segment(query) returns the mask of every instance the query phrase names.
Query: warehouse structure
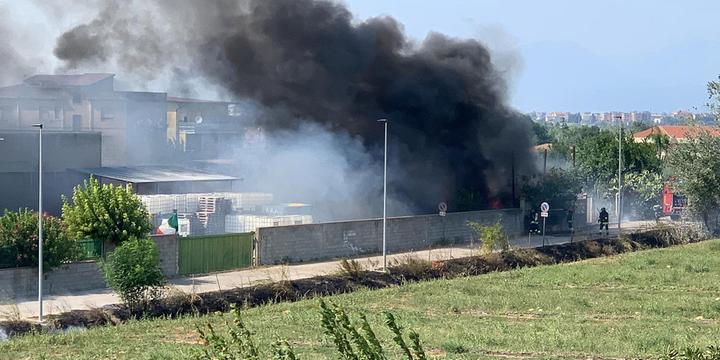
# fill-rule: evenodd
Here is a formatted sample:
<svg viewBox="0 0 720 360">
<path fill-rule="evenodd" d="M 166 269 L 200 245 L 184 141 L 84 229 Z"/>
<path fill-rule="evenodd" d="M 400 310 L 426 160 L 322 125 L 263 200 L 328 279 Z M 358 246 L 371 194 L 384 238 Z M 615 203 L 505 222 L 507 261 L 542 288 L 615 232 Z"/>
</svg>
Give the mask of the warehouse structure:
<svg viewBox="0 0 720 360">
<path fill-rule="evenodd" d="M 82 177 L 73 169 L 101 166 L 101 134 L 97 132 L 45 131 L 43 136 L 44 158 L 43 172 L 44 180 L 43 202 L 45 211 L 54 215 L 59 215 L 61 208 L 63 195 L 70 197 L 74 186 L 82 182 Z M 33 208 L 38 205 L 38 143 L 39 139 L 37 131 L 0 130 L 0 214 L 6 209 L 15 210 L 26 207 Z"/>
</svg>

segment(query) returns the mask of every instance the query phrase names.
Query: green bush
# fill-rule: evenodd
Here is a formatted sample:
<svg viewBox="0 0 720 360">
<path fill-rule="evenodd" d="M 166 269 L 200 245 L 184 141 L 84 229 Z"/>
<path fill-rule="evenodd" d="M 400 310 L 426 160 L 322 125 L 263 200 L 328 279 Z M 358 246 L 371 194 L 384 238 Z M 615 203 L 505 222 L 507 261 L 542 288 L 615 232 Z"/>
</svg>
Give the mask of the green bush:
<svg viewBox="0 0 720 360">
<path fill-rule="evenodd" d="M 381 343 L 364 315 L 360 315 L 360 321 L 354 325 L 343 308 L 334 304 L 328 304 L 320 299 L 321 314 L 322 318 L 321 322 L 325 335 L 331 339 L 341 359 L 357 359 L 380 360 L 388 359 Z M 232 308 L 233 323 L 225 322 L 229 333 L 229 337 L 225 337 L 217 333 L 212 325 L 208 323 L 206 331 L 198 327 L 198 331 L 202 340 L 207 344 L 199 358 L 217 360 L 231 360 L 238 359 L 257 360 L 261 359 L 260 350 L 253 341 L 252 334 L 245 326 L 241 319 L 239 310 L 233 304 Z M 394 342 L 408 360 L 426 360 L 427 357 L 420 343 L 419 335 L 412 330 L 408 334 L 409 344 L 406 340 L 392 313 L 385 312 L 385 323 L 392 333 Z M 298 358 L 287 341 L 278 340 L 272 346 L 273 359 L 284 360 L 297 360 Z"/>
<path fill-rule="evenodd" d="M 361 276 L 364 270 L 363 266 L 357 261 L 353 259 L 342 259 L 339 264 L 339 270 L 338 272 L 340 276 L 351 279 L 359 279 Z"/>
<path fill-rule="evenodd" d="M 720 347 L 716 346 L 710 346 L 704 349 L 699 348 L 691 347 L 686 348 L 680 351 L 676 350 L 670 350 L 663 356 L 659 359 L 666 360 L 720 360 Z"/>
<path fill-rule="evenodd" d="M 145 238 L 132 238 L 120 245 L 108 255 L 107 260 L 102 264 L 105 278 L 109 286 L 118 293 L 123 301 L 130 307 L 136 307 L 144 305 L 149 301 L 157 298 L 160 294 L 161 287 L 165 282 L 165 278 L 161 268 L 157 246 L 152 240 Z"/>
<path fill-rule="evenodd" d="M 505 251 L 509 249 L 509 239 L 502 226 L 500 220 L 493 225 L 484 225 L 477 222 L 468 221 L 467 226 L 479 237 L 481 244 L 481 250 L 485 253 L 489 253 L 496 249 L 499 249 Z"/>
<path fill-rule="evenodd" d="M 0 218 L 0 267 L 13 267 L 38 266 L 38 214 L 27 209 L 22 209 L 16 212 L 7 210 Z M 43 218 L 43 264 L 44 270 L 50 270 L 64 263 L 81 259 L 81 249 L 78 242 L 68 239 L 63 222 L 59 219 L 45 214 Z"/>
<path fill-rule="evenodd" d="M 62 211 L 64 220 L 67 225 L 69 235 L 77 239 L 98 239 L 110 241 L 115 244 L 119 244 L 131 238 L 141 238 L 147 236 L 153 228 L 147 210 L 139 197 L 135 195 L 131 187 L 125 187 L 108 184 L 100 185 L 97 179 L 92 178 L 88 181 L 85 181 L 84 186 L 77 186 L 74 190 L 71 205 L 65 197 Z"/>
</svg>

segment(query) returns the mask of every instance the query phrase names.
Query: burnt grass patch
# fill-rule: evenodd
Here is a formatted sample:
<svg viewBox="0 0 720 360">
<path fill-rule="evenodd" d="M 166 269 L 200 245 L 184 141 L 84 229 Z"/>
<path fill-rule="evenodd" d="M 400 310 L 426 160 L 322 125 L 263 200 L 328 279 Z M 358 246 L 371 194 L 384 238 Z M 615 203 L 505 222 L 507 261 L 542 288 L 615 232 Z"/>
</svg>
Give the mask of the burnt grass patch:
<svg viewBox="0 0 720 360">
<path fill-rule="evenodd" d="M 671 229 L 660 228 L 652 230 L 629 234 L 618 239 L 599 239 L 527 249 L 519 249 L 443 261 L 429 261 L 412 258 L 390 267 L 387 273 L 364 270 L 350 275 L 328 275 L 296 280 L 285 280 L 226 290 L 197 294 L 175 293 L 153 301 L 140 308 L 129 308 L 123 305 L 112 305 L 86 310 L 75 310 L 47 317 L 46 328 L 40 329 L 35 323 L 19 320 L 0 322 L 0 329 L 4 329 L 9 337 L 30 333 L 61 330 L 77 327 L 85 328 L 108 325 L 117 325 L 131 319 L 142 318 L 170 318 L 193 314 L 204 314 L 229 311 L 232 304 L 245 308 L 280 302 L 292 302 L 316 297 L 347 293 L 360 289 L 379 289 L 411 282 L 472 276 L 527 267 L 558 264 L 648 249 L 665 247 L 704 240 L 705 236 L 699 233 L 689 234 Z"/>
</svg>

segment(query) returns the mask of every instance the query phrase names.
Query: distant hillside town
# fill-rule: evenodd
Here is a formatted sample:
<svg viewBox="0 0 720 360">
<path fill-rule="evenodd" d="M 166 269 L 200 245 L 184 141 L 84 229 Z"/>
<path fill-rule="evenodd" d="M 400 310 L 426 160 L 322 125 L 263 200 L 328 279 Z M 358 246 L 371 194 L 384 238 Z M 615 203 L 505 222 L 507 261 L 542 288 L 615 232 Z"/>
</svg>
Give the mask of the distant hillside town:
<svg viewBox="0 0 720 360">
<path fill-rule="evenodd" d="M 618 120 L 628 123 L 636 122 L 649 123 L 660 125 L 680 125 L 692 121 L 700 123 L 711 123 L 716 121 L 716 115 L 712 113 L 702 112 L 694 112 L 683 110 L 679 110 L 670 113 L 664 112 L 637 111 L 627 112 L 619 112 L 615 111 L 605 112 L 564 112 L 560 111 L 544 112 L 534 111 L 526 114 L 535 122 L 554 123 L 560 124 L 563 123 L 571 124 L 594 125 L 600 126 L 604 125 L 615 124 Z"/>
</svg>

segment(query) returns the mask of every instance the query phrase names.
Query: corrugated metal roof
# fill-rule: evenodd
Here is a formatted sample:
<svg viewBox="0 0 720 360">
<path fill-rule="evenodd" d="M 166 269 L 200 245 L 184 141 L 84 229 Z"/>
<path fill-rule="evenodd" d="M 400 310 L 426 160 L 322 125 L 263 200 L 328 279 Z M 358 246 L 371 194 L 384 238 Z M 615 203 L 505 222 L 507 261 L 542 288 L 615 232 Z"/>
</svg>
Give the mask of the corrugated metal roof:
<svg viewBox="0 0 720 360">
<path fill-rule="evenodd" d="M 85 73 L 87 74 L 67 75 L 39 75 L 31 76 L 23 81 L 27 84 L 41 86 L 89 86 L 106 79 L 114 77 L 114 74 L 104 73 Z"/>
<path fill-rule="evenodd" d="M 208 100 L 196 99 L 177 97 L 171 96 L 167 96 L 167 101 L 169 102 L 184 103 L 195 103 L 216 104 L 228 104 L 228 102 L 222 101 Z"/>
<path fill-rule="evenodd" d="M 172 182 L 199 181 L 223 181 L 238 180 L 238 178 L 177 167 L 165 166 L 139 166 L 135 167 L 107 167 L 78 169 L 79 172 L 100 177 L 138 184 L 139 183 Z"/>
</svg>

